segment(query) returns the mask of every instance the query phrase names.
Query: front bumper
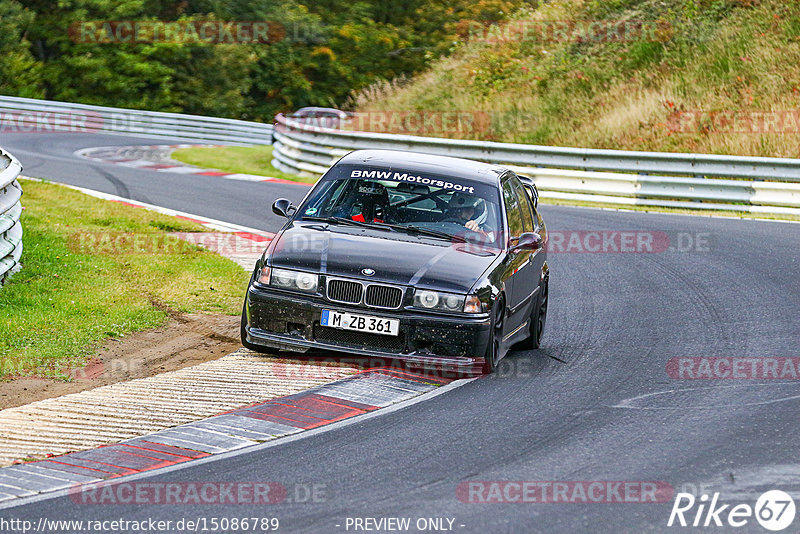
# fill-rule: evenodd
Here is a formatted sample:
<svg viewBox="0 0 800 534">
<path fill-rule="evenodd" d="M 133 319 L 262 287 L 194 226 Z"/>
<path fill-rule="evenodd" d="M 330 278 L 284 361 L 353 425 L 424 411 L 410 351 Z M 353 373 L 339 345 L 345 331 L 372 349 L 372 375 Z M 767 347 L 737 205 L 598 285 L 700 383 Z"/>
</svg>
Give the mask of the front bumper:
<svg viewBox="0 0 800 534">
<path fill-rule="evenodd" d="M 484 362 L 484 356 L 490 337 L 490 320 L 488 315 L 450 317 L 403 309 L 391 311 L 332 303 L 319 296 L 297 294 L 250 285 L 246 300 L 246 338 L 249 343 L 281 350 L 304 352 L 314 349 L 345 353 L 349 356 L 399 360 L 408 365 L 470 373 L 479 372 Z M 331 328 L 319 325 L 323 308 L 400 320 L 399 336 L 389 336 Z"/>
</svg>

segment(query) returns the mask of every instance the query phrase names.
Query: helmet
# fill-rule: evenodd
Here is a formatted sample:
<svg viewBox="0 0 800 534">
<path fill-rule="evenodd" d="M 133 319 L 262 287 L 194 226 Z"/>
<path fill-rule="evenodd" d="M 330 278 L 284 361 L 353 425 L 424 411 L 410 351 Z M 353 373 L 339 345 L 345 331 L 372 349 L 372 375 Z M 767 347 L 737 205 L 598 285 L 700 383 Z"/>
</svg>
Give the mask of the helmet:
<svg viewBox="0 0 800 534">
<path fill-rule="evenodd" d="M 485 201 L 478 197 L 458 192 L 455 192 L 451 197 L 448 205 L 451 210 L 454 210 L 467 208 L 471 208 L 475 210 L 475 216 L 480 215 L 484 209 Z"/>
</svg>

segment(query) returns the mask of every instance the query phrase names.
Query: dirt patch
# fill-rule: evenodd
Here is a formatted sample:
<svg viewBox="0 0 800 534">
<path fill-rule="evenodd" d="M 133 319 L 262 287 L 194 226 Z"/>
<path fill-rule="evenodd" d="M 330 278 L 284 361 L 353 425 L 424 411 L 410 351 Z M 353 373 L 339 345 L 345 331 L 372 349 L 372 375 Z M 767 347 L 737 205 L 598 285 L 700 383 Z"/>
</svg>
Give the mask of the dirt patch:
<svg viewBox="0 0 800 534">
<path fill-rule="evenodd" d="M 240 318 L 236 316 L 197 314 L 171 314 L 170 321 L 161 327 L 133 334 L 124 338 L 107 340 L 83 368 L 74 370 L 70 373 L 71 381 L 36 378 L 19 378 L 6 382 L 0 382 L 0 409 L 23 405 L 40 400 L 83 391 L 118 382 L 150 376 L 194 365 L 224 356 L 240 348 L 239 332 Z"/>
</svg>

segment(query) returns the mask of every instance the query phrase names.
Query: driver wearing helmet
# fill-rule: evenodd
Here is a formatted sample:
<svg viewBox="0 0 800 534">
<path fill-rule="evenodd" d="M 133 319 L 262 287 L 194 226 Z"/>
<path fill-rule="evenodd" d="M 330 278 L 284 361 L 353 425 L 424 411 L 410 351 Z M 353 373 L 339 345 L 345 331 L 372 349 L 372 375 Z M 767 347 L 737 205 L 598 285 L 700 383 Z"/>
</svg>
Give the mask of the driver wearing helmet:
<svg viewBox="0 0 800 534">
<path fill-rule="evenodd" d="M 452 195 L 449 202 L 449 207 L 451 216 L 468 229 L 486 236 L 490 235 L 480 227 L 481 225 L 478 220 L 485 210 L 485 201 L 480 198 L 462 193 L 457 192 Z"/>
</svg>

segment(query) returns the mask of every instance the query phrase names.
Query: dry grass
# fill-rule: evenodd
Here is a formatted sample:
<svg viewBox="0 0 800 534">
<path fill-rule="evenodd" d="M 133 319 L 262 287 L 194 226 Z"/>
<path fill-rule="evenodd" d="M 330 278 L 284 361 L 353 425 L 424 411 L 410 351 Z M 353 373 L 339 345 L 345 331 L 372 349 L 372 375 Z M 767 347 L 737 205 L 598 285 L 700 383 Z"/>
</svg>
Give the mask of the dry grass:
<svg viewBox="0 0 800 534">
<path fill-rule="evenodd" d="M 800 3 L 776 1 L 646 0 L 638 2 L 553 2 L 517 16 L 529 20 L 665 19 L 672 29 L 663 42 L 592 43 L 540 42 L 466 43 L 450 57 L 438 61 L 433 68 L 411 80 L 378 83 L 352 96 L 352 103 L 358 110 L 447 110 L 490 114 L 490 126 L 463 136 L 469 138 L 566 146 L 794 157 L 800 155 L 800 102 Z M 796 121 L 778 133 L 769 133 L 740 121 L 742 132 L 730 131 L 709 121 L 709 112 L 736 112 L 740 118 L 751 112 L 776 111 Z M 700 118 L 688 127 L 678 128 L 678 115 Z"/>
</svg>

